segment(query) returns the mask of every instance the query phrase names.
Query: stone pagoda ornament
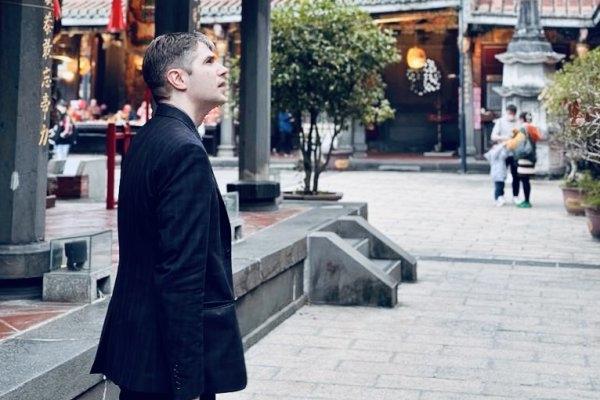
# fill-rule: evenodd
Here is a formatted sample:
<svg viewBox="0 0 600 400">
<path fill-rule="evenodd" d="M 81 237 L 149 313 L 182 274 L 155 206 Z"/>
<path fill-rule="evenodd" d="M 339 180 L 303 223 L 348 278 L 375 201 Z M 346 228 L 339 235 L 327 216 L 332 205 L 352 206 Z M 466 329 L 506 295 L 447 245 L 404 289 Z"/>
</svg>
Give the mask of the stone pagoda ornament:
<svg viewBox="0 0 600 400">
<path fill-rule="evenodd" d="M 549 82 L 558 62 L 563 59 L 564 55 L 553 51 L 552 46 L 546 38 L 540 22 L 538 0 L 521 0 L 519 4 L 518 19 L 514 34 L 506 52 L 496 55 L 497 59 L 504 64 L 502 86 L 495 89 L 503 99 L 503 110 L 509 104 L 514 104 L 520 113 L 526 110 L 532 114 L 534 124 L 544 132 L 546 139 L 538 144 L 537 149 L 538 161 L 535 169 L 542 174 L 558 174 L 562 168 L 561 152 L 557 149 L 551 152 L 548 139 L 551 133 L 548 129 L 545 113 L 538 98 L 539 95 Z"/>
</svg>

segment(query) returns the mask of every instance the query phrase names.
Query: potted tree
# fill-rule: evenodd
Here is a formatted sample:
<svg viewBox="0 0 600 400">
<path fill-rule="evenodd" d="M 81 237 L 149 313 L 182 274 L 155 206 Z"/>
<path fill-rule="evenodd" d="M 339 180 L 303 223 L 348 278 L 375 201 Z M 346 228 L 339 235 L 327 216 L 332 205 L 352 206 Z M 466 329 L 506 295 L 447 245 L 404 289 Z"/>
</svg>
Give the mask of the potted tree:
<svg viewBox="0 0 600 400">
<path fill-rule="evenodd" d="M 593 165 L 600 165 L 600 47 L 564 65 L 562 69 L 554 75 L 553 80 L 540 96 L 554 123 L 558 125 L 558 131 L 555 138 L 564 148 L 571 167 L 562 187 L 565 207 L 570 214 L 584 215 L 582 200 L 588 185 L 582 185 L 582 178 L 586 174 L 579 174 L 577 169 L 579 162 L 583 161 Z"/>
<path fill-rule="evenodd" d="M 600 180 L 591 180 L 584 182 L 585 192 L 583 205 L 585 209 L 585 214 L 588 219 L 588 227 L 591 235 L 596 238 L 600 239 Z"/>
<path fill-rule="evenodd" d="M 560 187 L 563 195 L 563 204 L 568 214 L 577 216 L 581 216 L 585 215 L 583 203 L 583 199 L 585 191 L 582 184 L 582 179 L 578 173 L 568 173 Z M 571 171 L 576 171 L 575 167 L 578 163 L 571 163 Z"/>
<path fill-rule="evenodd" d="M 329 141 L 333 143 L 343 129 L 348 127 L 352 119 L 359 120 L 367 127 L 393 117 L 394 112 L 384 94 L 385 85 L 381 73 L 388 64 L 399 61 L 395 39 L 391 32 L 379 29 L 373 22 L 370 16 L 357 7 L 348 5 L 342 0 L 291 0 L 272 11 L 272 110 L 290 113 L 293 118 L 302 156 L 302 168 L 304 172 L 303 190 L 283 195 L 288 198 L 295 195 L 305 198 L 331 198 L 332 194 L 319 191 L 319 177 L 329 164 L 334 148 L 333 144 L 324 150 L 324 140 L 319 121 L 325 118 L 330 124 L 332 132 Z"/>
</svg>

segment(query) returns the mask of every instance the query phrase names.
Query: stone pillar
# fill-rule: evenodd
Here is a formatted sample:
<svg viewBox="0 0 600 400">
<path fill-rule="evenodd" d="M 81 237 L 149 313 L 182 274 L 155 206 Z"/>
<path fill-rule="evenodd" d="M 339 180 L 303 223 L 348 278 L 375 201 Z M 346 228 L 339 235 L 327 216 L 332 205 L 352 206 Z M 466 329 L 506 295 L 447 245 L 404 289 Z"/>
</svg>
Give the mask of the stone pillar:
<svg viewBox="0 0 600 400">
<path fill-rule="evenodd" d="M 231 109 L 230 103 L 228 102 L 221 107 L 222 113 L 220 136 L 220 143 L 218 147 L 218 157 L 234 157 L 234 126 Z"/>
<path fill-rule="evenodd" d="M 239 191 L 240 209 L 245 210 L 276 209 L 280 191 L 279 183 L 268 181 L 269 171 L 270 143 L 270 41 L 269 37 L 270 21 L 270 2 L 266 0 L 242 0 L 241 38 L 242 38 L 240 89 L 240 132 L 239 155 L 239 181 L 227 185 L 227 191 Z"/>
<path fill-rule="evenodd" d="M 52 33 L 54 24 L 51 0 L 31 0 L 27 2 L 0 2 L 0 69 L 3 75 L 0 81 L 0 279 L 38 278 L 49 270 L 49 245 L 45 241 L 45 212 L 48 152 L 48 126 L 51 104 L 50 92 L 52 76 L 51 68 Z"/>
<path fill-rule="evenodd" d="M 464 75 L 463 84 L 463 93 L 465 93 L 465 112 L 464 116 L 465 120 L 464 122 L 466 145 L 466 155 L 471 156 L 476 154 L 475 141 L 474 118 L 474 113 L 478 110 L 474 110 L 473 93 L 473 82 L 472 59 L 472 52 L 469 45 L 465 43 L 463 62 L 464 63 L 463 70 Z"/>
<path fill-rule="evenodd" d="M 353 157 L 359 158 L 363 158 L 367 156 L 366 132 L 365 128 L 360 121 L 355 120 L 357 121 L 353 121 L 352 130 L 352 137 Z"/>
<path fill-rule="evenodd" d="M 502 86 L 496 90 L 503 97 L 503 110 L 509 104 L 514 104 L 519 112 L 528 111 L 532 114 L 534 124 L 540 128 L 547 138 L 549 133 L 546 118 L 546 114 L 537 97 L 548 83 L 555 69 L 555 65 L 565 56 L 553 51 L 551 45 L 545 37 L 540 22 L 538 5 L 537 0 L 521 0 L 517 25 L 512 39 L 505 53 L 496 55 L 496 58 L 504 64 Z M 557 152 L 549 147 L 549 141 L 545 140 L 537 144 L 537 158 L 536 171 L 541 174 L 547 175 L 560 174 L 563 167 L 561 158 Z"/>
<path fill-rule="evenodd" d="M 353 152 L 353 148 L 352 144 L 353 140 L 353 121 L 350 121 L 348 127 L 343 129 L 339 134 L 337 140 L 337 144 L 336 153 L 345 153 L 350 154 Z"/>
<path fill-rule="evenodd" d="M 233 95 L 231 85 L 229 83 L 228 90 L 228 102 L 221 106 L 221 114 L 222 116 L 220 126 L 220 143 L 218 147 L 218 157 L 234 157 L 234 147 L 235 149 L 234 140 L 235 134 L 231 103 Z M 227 57 L 225 54 L 223 58 Z"/>
<path fill-rule="evenodd" d="M 155 9 L 155 36 L 170 32 L 183 32 L 200 31 L 200 14 L 201 0 L 156 0 Z"/>
</svg>

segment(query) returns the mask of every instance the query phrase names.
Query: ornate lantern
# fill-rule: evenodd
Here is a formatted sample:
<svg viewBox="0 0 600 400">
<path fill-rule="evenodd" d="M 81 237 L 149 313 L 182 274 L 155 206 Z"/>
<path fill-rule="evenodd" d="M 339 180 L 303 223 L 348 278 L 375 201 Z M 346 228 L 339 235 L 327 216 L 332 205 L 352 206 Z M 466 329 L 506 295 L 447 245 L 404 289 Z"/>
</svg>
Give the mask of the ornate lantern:
<svg viewBox="0 0 600 400">
<path fill-rule="evenodd" d="M 425 51 L 421 48 L 415 46 L 409 49 L 406 56 L 407 62 L 408 67 L 412 69 L 421 69 L 425 67 L 427 59 Z"/>
</svg>

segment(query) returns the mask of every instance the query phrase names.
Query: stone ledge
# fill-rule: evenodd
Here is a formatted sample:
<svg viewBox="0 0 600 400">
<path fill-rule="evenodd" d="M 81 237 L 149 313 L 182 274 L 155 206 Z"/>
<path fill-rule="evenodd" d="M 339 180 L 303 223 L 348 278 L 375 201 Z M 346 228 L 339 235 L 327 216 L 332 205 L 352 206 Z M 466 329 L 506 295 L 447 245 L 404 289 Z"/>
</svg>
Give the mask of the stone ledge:
<svg viewBox="0 0 600 400">
<path fill-rule="evenodd" d="M 249 347 L 274 328 L 304 304 L 305 298 L 303 287 L 303 262 L 306 257 L 306 237 L 307 233 L 343 215 L 361 215 L 366 217 L 367 207 L 365 203 L 351 203 L 309 202 L 315 207 L 289 219 L 262 230 L 233 246 L 234 287 L 236 295 L 236 308 L 244 311 L 239 324 L 244 326 L 244 345 Z M 75 311 L 38 328 L 0 342 L 0 400 L 50 399 L 55 400 L 71 400 L 93 388 L 102 380 L 101 375 L 88 375 L 95 354 L 107 307 L 109 301 L 99 301 Z M 271 302 L 263 307 L 255 307 L 259 302 Z"/>
</svg>

